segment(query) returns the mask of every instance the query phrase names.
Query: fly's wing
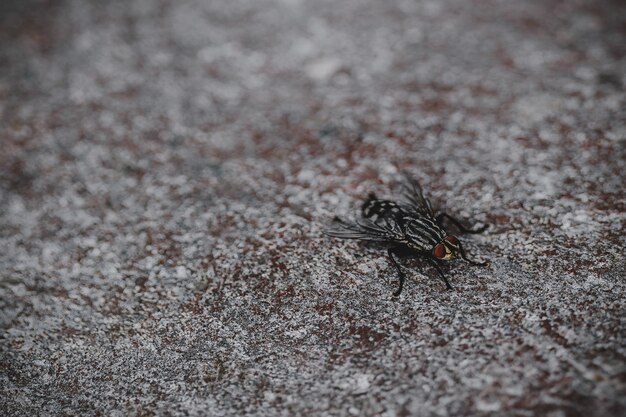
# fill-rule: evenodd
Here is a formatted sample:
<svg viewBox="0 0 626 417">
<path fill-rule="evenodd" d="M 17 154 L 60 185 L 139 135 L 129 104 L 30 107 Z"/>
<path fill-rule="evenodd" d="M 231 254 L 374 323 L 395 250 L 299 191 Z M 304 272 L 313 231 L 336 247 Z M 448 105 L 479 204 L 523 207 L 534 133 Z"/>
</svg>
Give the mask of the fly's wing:
<svg viewBox="0 0 626 417">
<path fill-rule="evenodd" d="M 403 184 L 403 196 L 406 202 L 405 207 L 418 214 L 432 218 L 435 217 L 430 201 L 425 197 L 424 197 L 422 189 L 419 183 L 406 172 L 404 172 L 405 180 Z"/>
<path fill-rule="evenodd" d="M 348 239 L 354 239 L 377 242 L 398 243 L 404 241 L 404 236 L 399 226 L 395 223 L 391 221 L 387 221 L 382 223 L 376 223 L 368 219 L 365 219 L 354 222 L 350 222 L 344 221 L 336 217 L 334 220 L 334 227 L 325 230 L 324 234 L 334 237 Z"/>
</svg>

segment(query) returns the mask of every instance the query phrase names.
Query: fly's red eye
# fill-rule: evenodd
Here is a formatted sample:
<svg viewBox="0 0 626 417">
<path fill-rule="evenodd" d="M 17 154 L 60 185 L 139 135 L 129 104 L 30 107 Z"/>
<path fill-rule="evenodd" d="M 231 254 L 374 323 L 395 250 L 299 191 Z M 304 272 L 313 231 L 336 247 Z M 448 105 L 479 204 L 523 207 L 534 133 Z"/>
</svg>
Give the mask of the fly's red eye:
<svg viewBox="0 0 626 417">
<path fill-rule="evenodd" d="M 440 243 L 436 245 L 433 250 L 433 254 L 435 257 L 440 259 L 445 257 L 446 253 L 446 251 L 444 245 L 441 243 Z"/>
<path fill-rule="evenodd" d="M 448 242 L 455 246 L 458 246 L 458 239 L 454 236 L 447 236 L 446 239 Z"/>
</svg>

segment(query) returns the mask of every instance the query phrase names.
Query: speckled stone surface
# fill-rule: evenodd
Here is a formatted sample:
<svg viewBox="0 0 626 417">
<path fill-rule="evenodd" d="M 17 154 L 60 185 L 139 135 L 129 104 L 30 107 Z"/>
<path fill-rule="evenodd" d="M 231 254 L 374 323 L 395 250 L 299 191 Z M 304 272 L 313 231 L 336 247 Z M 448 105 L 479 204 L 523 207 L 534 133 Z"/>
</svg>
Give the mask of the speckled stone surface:
<svg viewBox="0 0 626 417">
<path fill-rule="evenodd" d="M 626 223 L 626 7 L 620 1 L 490 1 L 341 0 L 170 1 L 2 0 L 0 9 L 0 408 L 2 416 L 157 416 L 451 416 L 623 416 L 626 412 L 626 271 L 623 240 Z M 358 214 L 359 201 L 370 192 L 393 197 L 401 169 L 414 173 L 437 205 L 470 223 L 491 225 L 484 235 L 460 237 L 474 257 L 492 260 L 487 269 L 454 262 L 446 272 L 455 289 L 449 292 L 420 259 L 403 260 L 408 279 L 401 297 L 394 299 L 395 271 L 381 248 L 329 238 L 320 233 L 335 215 L 350 218 Z"/>
</svg>

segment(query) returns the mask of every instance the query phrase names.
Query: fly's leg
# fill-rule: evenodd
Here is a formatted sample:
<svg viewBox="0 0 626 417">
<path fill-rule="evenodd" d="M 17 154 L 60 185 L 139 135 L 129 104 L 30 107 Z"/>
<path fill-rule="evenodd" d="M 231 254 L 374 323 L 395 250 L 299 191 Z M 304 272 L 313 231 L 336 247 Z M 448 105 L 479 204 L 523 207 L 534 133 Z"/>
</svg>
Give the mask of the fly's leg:
<svg viewBox="0 0 626 417">
<path fill-rule="evenodd" d="M 489 265 L 489 261 L 479 262 L 468 259 L 465 252 L 461 242 L 458 243 L 459 247 L 459 251 L 462 259 L 473 265 L 480 266 L 485 266 Z"/>
<path fill-rule="evenodd" d="M 392 263 L 395 267 L 397 269 L 399 280 L 399 284 L 398 288 L 393 294 L 394 297 L 398 297 L 401 293 L 402 291 L 405 278 L 404 274 L 401 270 L 399 265 L 393 256 L 394 254 L 398 255 L 398 253 L 397 248 L 389 248 L 388 251 L 388 255 Z"/>
<path fill-rule="evenodd" d="M 429 262 L 437 271 L 446 285 L 446 289 L 450 290 L 454 289 L 453 288 L 448 281 L 444 274 L 435 260 L 430 257 L 427 258 Z"/>
<path fill-rule="evenodd" d="M 458 228 L 461 232 L 471 234 L 475 234 L 484 232 L 487 229 L 488 225 L 485 225 L 476 229 L 471 229 L 464 226 L 457 220 L 453 217 L 446 213 L 442 213 L 436 216 L 436 220 L 439 225 L 441 225 L 444 218 L 448 219 L 452 223 Z"/>
</svg>

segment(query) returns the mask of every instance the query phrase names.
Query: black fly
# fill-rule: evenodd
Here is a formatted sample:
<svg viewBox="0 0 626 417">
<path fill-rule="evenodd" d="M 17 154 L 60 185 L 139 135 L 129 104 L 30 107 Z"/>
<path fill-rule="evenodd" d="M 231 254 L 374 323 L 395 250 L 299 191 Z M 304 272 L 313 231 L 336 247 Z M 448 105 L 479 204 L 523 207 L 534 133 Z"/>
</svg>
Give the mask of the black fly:
<svg viewBox="0 0 626 417">
<path fill-rule="evenodd" d="M 397 270 L 399 278 L 399 287 L 392 296 L 399 296 L 402 290 L 405 277 L 394 257 L 408 253 L 424 257 L 438 272 L 448 289 L 453 289 L 439 266 L 442 261 L 449 261 L 459 256 L 464 260 L 474 265 L 485 266 L 488 262 L 476 262 L 468 259 L 461 243 L 456 237 L 446 232 L 442 221 L 448 220 L 464 233 L 479 233 L 487 229 L 486 225 L 476 229 L 468 229 L 451 216 L 443 212 L 435 214 L 429 200 L 424 196 L 420 185 L 407 176 L 404 193 L 404 200 L 398 203 L 388 200 L 381 200 L 371 193 L 361 207 L 363 219 L 355 222 L 348 222 L 335 218 L 336 227 L 324 232 L 333 237 L 377 242 L 390 245 L 388 249 L 388 256 Z"/>
</svg>

